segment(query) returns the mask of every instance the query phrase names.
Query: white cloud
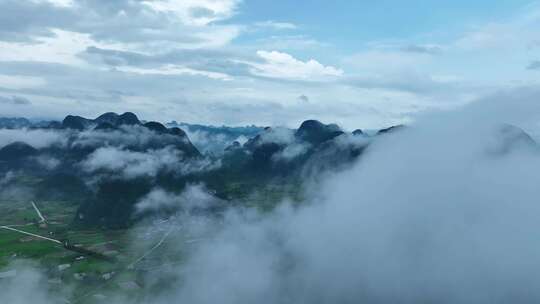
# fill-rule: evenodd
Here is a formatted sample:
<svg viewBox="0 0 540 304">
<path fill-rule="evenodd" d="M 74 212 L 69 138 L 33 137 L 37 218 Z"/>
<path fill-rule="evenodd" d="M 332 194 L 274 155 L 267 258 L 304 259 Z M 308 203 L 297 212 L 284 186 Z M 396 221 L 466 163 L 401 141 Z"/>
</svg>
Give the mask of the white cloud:
<svg viewBox="0 0 540 304">
<path fill-rule="evenodd" d="M 32 159 L 42 167 L 47 170 L 53 170 L 57 168 L 61 163 L 61 160 L 58 159 L 50 156 L 45 155 L 41 155 Z"/>
<path fill-rule="evenodd" d="M 52 145 L 65 145 L 67 141 L 65 132 L 39 129 L 31 130 L 33 129 L 0 129 L 0 148 L 11 143 L 21 141 L 19 142 L 24 142 L 38 149 L 48 147 Z"/>
<path fill-rule="evenodd" d="M 179 198 L 176 194 L 168 192 L 160 188 L 158 188 L 153 190 L 139 201 L 136 205 L 137 212 L 141 213 L 145 212 L 154 211 L 165 210 L 173 208 L 179 208 L 180 206 Z"/>
<path fill-rule="evenodd" d="M 280 161 L 287 162 L 295 159 L 300 156 L 304 155 L 311 147 L 309 144 L 301 143 L 292 143 L 284 148 L 282 151 L 280 151 L 272 156 L 272 160 L 275 161 Z"/>
<path fill-rule="evenodd" d="M 0 87 L 12 89 L 16 89 L 31 88 L 43 86 L 47 83 L 43 78 L 38 77 L 24 76 L 0 75 Z"/>
<path fill-rule="evenodd" d="M 54 63 L 90 67 L 85 60 L 78 55 L 84 52 L 89 47 L 121 51 L 133 51 L 146 55 L 166 52 L 180 48 L 187 49 L 193 49 L 221 47 L 229 43 L 240 34 L 240 27 L 235 25 L 215 25 L 197 21 L 209 19 L 213 21 L 225 19 L 232 15 L 237 1 L 219 1 L 208 0 L 204 1 L 147 1 L 143 3 L 154 6 L 157 12 L 178 4 L 177 13 L 181 11 L 187 16 L 194 14 L 198 9 L 209 10 L 211 17 L 198 17 L 187 20 L 174 18 L 168 22 L 163 21 L 158 29 L 153 23 L 145 24 L 145 19 L 139 15 L 135 15 L 140 21 L 129 19 L 134 16 L 127 16 L 123 10 L 119 12 L 120 18 L 111 24 L 111 31 L 129 30 L 126 36 L 135 36 L 124 41 L 120 34 L 116 35 L 99 32 L 103 29 L 94 24 L 100 24 L 106 16 L 101 16 L 101 12 L 93 10 L 91 6 L 85 7 L 81 4 L 76 10 L 81 14 L 80 23 L 68 25 L 64 27 L 46 27 L 40 29 L 51 35 L 28 34 L 27 38 L 32 38 L 32 43 L 17 41 L 0 41 L 0 61 L 39 62 Z M 155 22 L 159 17 L 156 12 L 139 12 L 151 21 Z M 66 6 L 71 2 L 64 0 L 45 1 L 58 6 Z"/>
<path fill-rule="evenodd" d="M 178 47 L 194 49 L 197 48 L 211 48 L 222 47 L 230 43 L 234 39 L 239 36 L 240 32 L 240 27 L 232 25 L 228 25 L 226 26 L 208 26 L 204 28 L 205 30 L 193 34 L 193 37 L 199 40 L 199 42 L 182 43 L 178 44 Z"/>
<path fill-rule="evenodd" d="M 277 30 L 293 30 L 299 28 L 295 24 L 287 22 L 278 22 L 270 20 L 267 21 L 255 23 L 255 26 L 263 28 L 269 28 Z"/>
<path fill-rule="evenodd" d="M 120 45 L 102 44 L 91 39 L 89 34 L 86 34 L 58 29 L 51 29 L 54 35 L 50 37 L 37 37 L 35 43 L 8 42 L 0 41 L 0 61 L 27 61 L 55 63 L 70 65 L 83 65 L 86 63 L 81 59 L 76 56 L 91 46 L 100 46 L 104 48 L 115 49 L 119 49 Z"/>
<path fill-rule="evenodd" d="M 44 282 L 47 282 L 47 277 L 44 273 L 39 271 L 36 264 L 26 261 L 11 261 L 8 266 L 0 271 L 5 271 L 9 270 L 16 275 L 11 278 L 2 279 L 3 282 L 0 287 L 0 291 L 4 303 L 21 304 L 26 304 L 30 303 L 37 304 L 48 304 L 62 302 L 67 302 L 61 299 L 65 296 L 65 291 L 60 291 L 59 295 L 57 296 L 52 295 Z"/>
<path fill-rule="evenodd" d="M 53 5 L 53 6 L 67 8 L 72 7 L 75 5 L 74 0 L 31 0 L 31 2 L 38 3 L 38 4 L 45 3 L 49 3 Z"/>
<path fill-rule="evenodd" d="M 202 71 L 188 68 L 181 66 L 171 64 L 167 64 L 162 66 L 158 68 L 140 68 L 128 66 L 124 66 L 116 67 L 116 71 L 117 70 L 124 72 L 140 74 L 145 75 L 181 75 L 204 76 L 212 79 L 225 80 L 231 80 L 230 76 L 222 73 L 206 71 Z"/>
<path fill-rule="evenodd" d="M 260 50 L 256 54 L 266 62 L 260 63 L 251 62 L 247 64 L 252 66 L 251 71 L 254 75 L 273 78 L 277 78 L 299 80 L 319 80 L 330 77 L 338 77 L 343 75 L 343 70 L 330 66 L 325 66 L 313 59 L 304 62 L 295 58 L 289 54 L 276 51 L 269 52 Z"/>
<path fill-rule="evenodd" d="M 87 172 L 91 173 L 96 171 L 107 170 L 119 172 L 127 179 L 145 176 L 155 177 L 160 170 L 171 167 L 180 162 L 182 158 L 181 153 L 171 148 L 167 148 L 159 150 L 150 150 L 146 153 L 129 151 L 111 147 L 98 148 L 95 152 L 94 152 L 85 160 L 81 164 L 82 169 Z"/>
<path fill-rule="evenodd" d="M 210 194 L 209 190 L 203 184 L 188 184 L 184 190 L 179 194 L 168 192 L 160 188 L 156 188 L 144 197 L 135 205 L 138 213 L 182 208 L 186 211 L 190 211 L 197 208 L 207 208 L 219 202 L 219 199 Z"/>
<path fill-rule="evenodd" d="M 295 139 L 294 136 L 294 130 L 282 127 L 275 127 L 271 129 L 261 133 L 260 136 L 260 144 L 276 143 L 286 145 L 293 143 Z"/>
<path fill-rule="evenodd" d="M 272 35 L 274 36 L 265 37 L 257 40 L 256 43 L 259 49 L 286 50 L 312 50 L 318 48 L 328 47 L 329 45 L 320 41 L 318 41 L 310 37 L 303 35 Z"/>
<path fill-rule="evenodd" d="M 142 3 L 146 5 L 150 8 L 158 12 L 169 13 L 180 19 L 185 25 L 204 26 L 214 22 L 230 18 L 234 14 L 237 7 L 240 2 L 239 0 L 155 0 L 153 1 L 143 1 Z"/>
<path fill-rule="evenodd" d="M 103 147 L 96 150 L 80 163 L 81 168 L 87 173 L 105 172 L 112 173 L 121 178 L 130 179 L 141 177 L 155 177 L 161 172 L 173 172 L 177 174 L 185 175 L 200 172 L 215 170 L 221 166 L 221 161 L 211 161 L 207 159 L 191 159 L 184 157 L 184 153 L 170 146 L 161 149 L 147 150 L 144 152 L 137 152 L 115 147 Z"/>
</svg>

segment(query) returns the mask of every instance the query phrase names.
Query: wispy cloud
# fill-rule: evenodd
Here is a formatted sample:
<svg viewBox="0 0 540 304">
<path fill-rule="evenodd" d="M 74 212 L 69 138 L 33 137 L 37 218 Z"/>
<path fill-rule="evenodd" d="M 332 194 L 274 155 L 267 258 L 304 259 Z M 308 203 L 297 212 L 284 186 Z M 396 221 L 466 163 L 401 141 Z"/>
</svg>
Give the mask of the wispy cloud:
<svg viewBox="0 0 540 304">
<path fill-rule="evenodd" d="M 331 66 L 325 66 L 313 59 L 306 61 L 302 61 L 294 57 L 289 54 L 275 51 L 258 51 L 257 54 L 260 58 L 264 60 L 264 63 L 246 63 L 252 66 L 251 72 L 256 75 L 265 77 L 302 80 L 320 80 L 329 77 L 338 77 L 343 75 L 344 71 L 338 68 Z"/>
<path fill-rule="evenodd" d="M 262 22 L 257 22 L 256 21 L 255 26 L 261 28 L 268 28 L 278 30 L 293 30 L 298 28 L 298 26 L 292 23 L 286 22 L 278 22 L 270 20 Z"/>
<path fill-rule="evenodd" d="M 416 45 L 412 44 L 414 45 L 409 45 L 402 48 L 403 52 L 419 53 L 432 54 L 437 54 L 441 52 L 443 50 L 441 46 L 435 45 Z"/>
<path fill-rule="evenodd" d="M 527 67 L 528 70 L 540 70 L 540 61 L 536 60 L 534 61 L 532 61 Z"/>
<path fill-rule="evenodd" d="M 32 103 L 27 98 L 19 96 L 12 96 L 8 97 L 0 96 L 0 103 L 16 105 L 29 105 Z"/>
</svg>

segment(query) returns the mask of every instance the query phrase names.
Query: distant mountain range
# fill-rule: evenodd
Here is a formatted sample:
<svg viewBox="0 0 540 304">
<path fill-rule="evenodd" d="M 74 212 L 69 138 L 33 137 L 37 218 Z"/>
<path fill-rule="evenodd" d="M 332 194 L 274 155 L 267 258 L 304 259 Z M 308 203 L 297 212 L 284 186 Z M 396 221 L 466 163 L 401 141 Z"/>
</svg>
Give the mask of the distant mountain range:
<svg viewBox="0 0 540 304">
<path fill-rule="evenodd" d="M 59 125 L 59 122 L 56 121 L 40 120 L 35 121 L 20 117 L 11 118 L 5 117 L 0 117 L 0 129 L 11 129 L 34 128 L 46 128 L 51 127 L 55 125 Z"/>
<path fill-rule="evenodd" d="M 184 129 L 189 132 L 206 132 L 212 134 L 227 134 L 232 137 L 236 137 L 243 136 L 252 137 L 256 135 L 264 129 L 263 127 L 259 127 L 254 125 L 241 127 L 217 126 L 212 126 L 196 124 L 180 123 L 175 122 L 177 121 L 173 121 L 165 124 L 168 127 L 179 127 Z"/>
<path fill-rule="evenodd" d="M 273 127 L 220 127 L 171 122 L 166 124 L 142 121 L 133 113 L 106 113 L 94 119 L 68 115 L 61 121 L 32 122 L 24 118 L 0 118 L 0 196 L 19 195 L 21 187 L 41 200 L 61 199 L 77 203 L 79 210 L 72 223 L 79 225 L 95 225 L 114 228 L 128 226 L 146 215 L 135 212 L 137 203 L 156 188 L 179 194 L 188 184 L 203 183 L 216 197 L 235 205 L 249 195 L 250 204 L 254 201 L 251 193 L 262 193 L 266 201 L 301 195 L 301 181 L 310 178 L 317 179 L 322 173 L 345 169 L 362 156 L 371 143 L 388 134 L 406 130 L 406 126 L 395 126 L 377 131 L 371 137 L 359 129 L 351 133 L 343 131 L 337 124 L 325 124 L 315 120 L 306 120 L 296 129 Z M 499 141 L 493 152 L 503 154 L 518 146 L 538 148 L 533 139 L 516 126 L 504 125 L 498 131 Z"/>
</svg>

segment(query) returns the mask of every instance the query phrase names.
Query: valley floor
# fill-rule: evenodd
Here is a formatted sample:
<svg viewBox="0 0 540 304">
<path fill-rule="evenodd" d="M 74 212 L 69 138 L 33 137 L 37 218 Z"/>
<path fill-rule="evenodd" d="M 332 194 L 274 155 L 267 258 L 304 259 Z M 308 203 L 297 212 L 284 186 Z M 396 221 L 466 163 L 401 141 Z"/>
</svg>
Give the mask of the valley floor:
<svg viewBox="0 0 540 304">
<path fill-rule="evenodd" d="M 196 243 L 197 239 L 186 234 L 173 220 L 156 222 L 138 226 L 127 230 L 107 230 L 97 229 L 85 230 L 73 228 L 71 224 L 77 208 L 68 202 L 56 201 L 41 202 L 38 204 L 47 222 L 39 224 L 37 215 L 30 202 L 22 201 L 1 201 L 0 206 L 0 223 L 8 227 L 57 240 L 69 240 L 70 244 L 102 254 L 111 260 L 90 256 L 68 250 L 60 244 L 7 229 L 0 229 L 0 281 L 17 275 L 18 271 L 28 264 L 46 274 L 47 283 L 51 291 L 63 292 L 73 290 L 65 299 L 70 303 L 99 303 L 107 299 L 111 294 L 137 298 L 147 284 L 144 280 L 145 274 L 182 262 L 183 251 L 192 244 Z M 170 241 L 174 239 L 174 246 L 170 246 Z"/>
</svg>

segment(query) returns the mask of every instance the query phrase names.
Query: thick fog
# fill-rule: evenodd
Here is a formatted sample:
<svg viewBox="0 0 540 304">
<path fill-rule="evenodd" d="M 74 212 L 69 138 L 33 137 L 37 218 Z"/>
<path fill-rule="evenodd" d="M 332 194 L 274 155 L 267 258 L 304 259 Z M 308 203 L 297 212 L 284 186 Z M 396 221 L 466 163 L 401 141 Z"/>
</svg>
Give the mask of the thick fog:
<svg viewBox="0 0 540 304">
<path fill-rule="evenodd" d="M 286 162 L 294 159 L 306 153 L 311 147 L 311 145 L 305 143 L 301 143 L 293 142 L 289 144 L 285 147 L 285 148 L 272 156 L 273 161 L 284 161 Z"/>
<path fill-rule="evenodd" d="M 47 278 L 43 271 L 40 271 L 39 267 L 35 264 L 24 261 L 18 261 L 9 266 L 15 270 L 3 273 L 5 277 L 0 285 L 1 303 L 18 304 L 48 304 L 67 303 L 66 299 L 72 289 L 68 286 L 63 286 L 62 290 L 49 290 L 44 287 L 48 285 Z"/>
<path fill-rule="evenodd" d="M 244 135 L 240 135 L 236 137 L 232 137 L 231 135 L 222 133 L 216 133 L 216 134 L 204 131 L 196 130 L 191 130 L 188 128 L 183 128 L 191 142 L 203 153 L 208 154 L 219 156 L 223 154 L 224 150 L 236 141 L 242 145 L 250 139 Z"/>
<path fill-rule="evenodd" d="M 284 144 L 289 144 L 293 143 L 295 139 L 294 134 L 294 130 L 282 127 L 276 127 L 261 133 L 260 138 L 261 144 L 271 143 Z"/>
<path fill-rule="evenodd" d="M 15 142 L 24 142 L 36 148 L 42 148 L 47 147 L 51 145 L 63 145 L 67 142 L 65 132 L 60 131 L 56 130 L 28 129 L 0 129 L 0 148 Z"/>
<path fill-rule="evenodd" d="M 180 277 L 177 288 L 143 299 L 144 303 L 238 304 L 259 303 L 528 303 L 540 301 L 540 243 L 538 239 L 540 228 L 540 153 L 524 133 L 508 124 L 529 128 L 536 126 L 540 116 L 538 101 L 526 95 L 514 97 L 510 95 L 482 101 L 452 112 L 434 113 L 420 117 L 416 123 L 399 131 L 384 135 L 373 141 L 356 164 L 348 170 L 331 176 L 309 188 L 307 201 L 299 207 L 291 207 L 286 201 L 275 211 L 262 214 L 246 210 L 231 210 L 219 222 L 219 232 L 199 243 L 191 252 L 185 263 L 172 270 Z M 166 193 L 155 193 L 140 205 L 152 209 L 152 202 L 168 206 Z"/>
<path fill-rule="evenodd" d="M 179 194 L 170 193 L 161 188 L 155 188 L 147 195 L 140 200 L 136 205 L 136 209 L 139 213 L 172 209 L 181 209 L 187 211 L 197 208 L 208 208 L 218 203 L 220 200 L 213 196 L 207 188 L 202 184 L 188 184 L 184 190 Z"/>
<path fill-rule="evenodd" d="M 540 156 L 536 148 L 520 141 L 508 141 L 503 123 L 533 125 L 539 117 L 535 101 L 523 96 L 521 100 L 511 101 L 488 100 L 451 113 L 432 114 L 422 118 L 411 127 L 375 141 L 354 168 L 331 178 L 313 192 L 310 204 L 297 210 L 285 207 L 269 215 L 251 217 L 236 211 L 228 217 L 219 235 L 200 246 L 182 270 L 185 282 L 181 289 L 160 299 L 166 304 L 171 298 L 186 303 L 459 303 L 535 302 L 539 300 L 540 247 L 537 234 L 540 229 L 540 189 L 537 185 L 540 175 Z"/>
<path fill-rule="evenodd" d="M 102 170 L 106 170 L 110 171 L 119 172 L 126 178 L 134 178 L 140 176 L 155 176 L 159 171 L 181 162 L 181 153 L 170 147 L 157 150 L 150 150 L 146 152 L 135 152 L 112 147 L 99 148 L 88 156 L 81 164 L 82 169 L 86 172 L 91 173 Z"/>
</svg>

